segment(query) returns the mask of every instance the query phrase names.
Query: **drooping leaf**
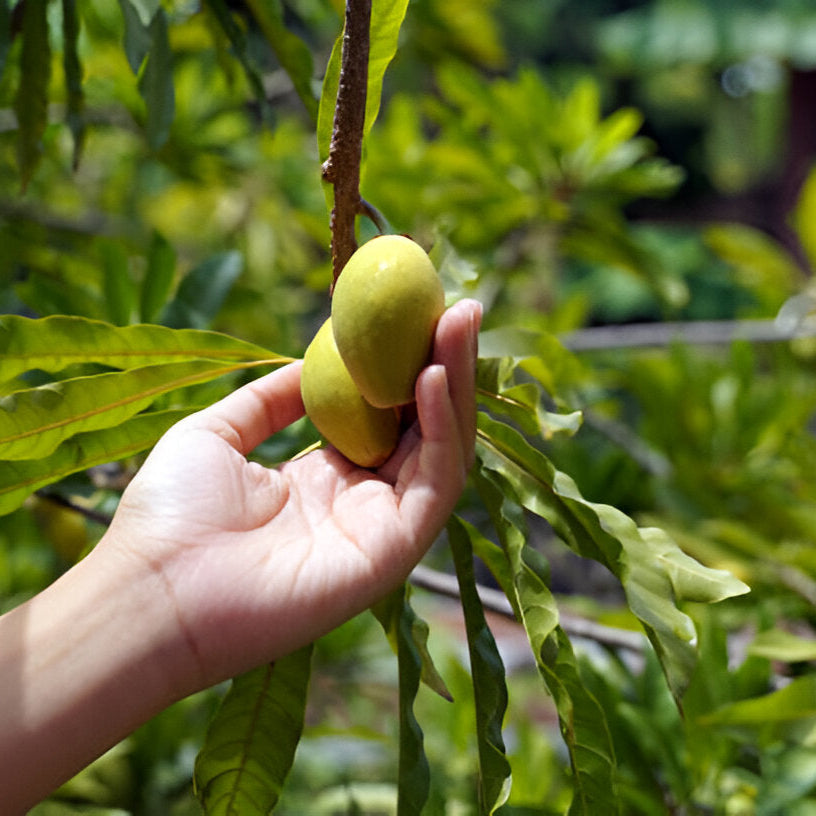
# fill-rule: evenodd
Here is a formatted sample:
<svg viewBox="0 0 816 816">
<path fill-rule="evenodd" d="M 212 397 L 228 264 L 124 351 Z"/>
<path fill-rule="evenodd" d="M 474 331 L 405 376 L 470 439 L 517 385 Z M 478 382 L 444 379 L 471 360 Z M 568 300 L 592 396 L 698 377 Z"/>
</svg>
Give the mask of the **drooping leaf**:
<svg viewBox="0 0 816 816">
<path fill-rule="evenodd" d="M 63 67 L 65 78 L 67 95 L 66 102 L 66 122 L 72 134 L 74 142 L 72 165 L 74 169 L 78 167 L 85 137 L 84 96 L 82 85 L 82 70 L 78 47 L 80 28 L 76 0 L 62 0 L 63 32 Z"/>
<path fill-rule="evenodd" d="M 221 333 L 192 329 L 176 329 L 155 325 L 138 325 L 119 327 L 104 322 L 76 316 L 58 315 L 35 319 L 14 315 L 1 315 L 0 320 L 0 381 L 10 380 L 23 372 L 36 369 L 48 372 L 58 372 L 77 363 L 98 363 L 112 368 L 127 369 L 165 363 L 207 359 L 240 362 L 267 360 L 271 363 L 289 362 L 290 358 L 283 357 L 261 347 Z"/>
<path fill-rule="evenodd" d="M 511 596 L 527 635 L 540 674 L 555 703 L 564 742 L 570 757 L 574 794 L 569 816 L 593 816 L 598 813 L 616 814 L 620 806 L 615 794 L 616 765 L 612 743 L 603 709 L 581 680 L 570 641 L 559 625 L 558 609 L 548 585 L 547 566 L 527 543 L 529 538 L 522 508 L 514 496 L 513 488 L 494 473 L 482 472 L 476 477 L 479 491 L 496 529 L 512 577 Z"/>
<path fill-rule="evenodd" d="M 209 326 L 221 308 L 230 290 L 243 270 L 243 257 L 239 251 L 227 251 L 211 256 L 188 273 L 181 282 L 174 298 L 163 313 L 161 323 L 176 328 L 190 327 L 204 329 Z"/>
<path fill-rule="evenodd" d="M 175 111 L 175 93 L 173 79 L 173 56 L 169 41 L 167 16 L 163 9 L 159 8 L 149 25 L 150 49 L 138 83 L 140 92 L 146 105 L 146 118 L 145 127 L 147 142 L 152 150 L 157 151 L 164 145 L 169 137 Z"/>
<path fill-rule="evenodd" d="M 176 260 L 175 250 L 159 232 L 154 232 L 152 237 L 147 259 L 147 267 L 140 291 L 140 318 L 142 322 L 150 323 L 156 320 L 167 302 L 173 283 Z"/>
<path fill-rule="evenodd" d="M 223 0 L 207 0 L 206 4 L 229 41 L 231 45 L 235 56 L 243 68 L 260 108 L 262 115 L 267 119 L 271 117 L 272 111 L 267 99 L 262 76 L 249 51 L 246 34 L 234 17 L 228 4 Z"/>
<path fill-rule="evenodd" d="M 43 150 L 43 138 L 47 122 L 48 89 L 51 71 L 51 49 L 49 39 L 47 15 L 47 0 L 26 0 L 22 14 L 22 48 L 20 58 L 20 81 L 14 101 L 14 109 L 17 116 L 18 129 L 17 138 L 17 151 L 22 188 L 26 188 L 40 160 Z"/>
<path fill-rule="evenodd" d="M 161 0 L 121 0 L 132 8 L 137 15 L 142 24 L 146 27 L 148 27 L 159 9 L 161 5 Z"/>
<path fill-rule="evenodd" d="M 152 42 L 150 30 L 150 23 L 153 17 L 153 12 L 147 17 L 147 11 L 140 8 L 141 4 L 128 0 L 120 0 L 120 7 L 123 15 L 124 25 L 124 49 L 127 60 L 133 73 L 138 75 L 145 59 L 150 50 Z"/>
<path fill-rule="evenodd" d="M 283 10 L 281 0 L 248 0 L 248 5 L 280 63 L 289 76 L 298 95 L 312 119 L 317 122 L 318 102 L 312 86 L 314 65 L 310 50 L 302 39 L 287 29 L 284 23 Z"/>
<path fill-rule="evenodd" d="M 430 787 L 430 771 L 424 748 L 423 732 L 414 714 L 413 707 L 421 680 L 423 660 L 417 647 L 415 637 L 415 626 L 416 616 L 407 601 L 407 586 L 403 585 L 377 605 L 376 615 L 387 632 L 396 641 L 399 681 L 399 722 L 400 744 L 399 752 L 397 816 L 419 816 L 428 799 Z"/>
<path fill-rule="evenodd" d="M 477 589 L 473 561 L 473 552 L 467 528 L 454 516 L 448 523 L 448 535 L 458 580 L 467 636 L 476 713 L 477 743 L 480 769 L 479 798 L 481 813 L 489 816 L 506 802 L 509 794 L 511 778 L 511 769 L 507 758 L 502 734 L 503 720 L 508 700 L 504 666 L 492 634 L 487 624 Z"/>
<path fill-rule="evenodd" d="M 644 532 L 625 514 L 613 507 L 586 501 L 568 475 L 557 471 L 545 456 L 529 444 L 519 432 L 480 413 L 478 450 L 483 469 L 500 476 L 515 492 L 524 507 L 546 519 L 561 538 L 578 554 L 599 561 L 621 580 L 630 609 L 639 618 L 659 657 L 670 687 L 678 703 L 696 662 L 695 631 L 692 620 L 676 606 L 677 602 L 684 599 L 706 602 L 714 602 L 749 591 L 747 586 L 726 571 L 710 569 L 686 556 L 665 533 L 651 529 Z"/>
<path fill-rule="evenodd" d="M 399 653 L 400 624 L 403 616 L 408 619 L 408 626 L 414 646 L 421 660 L 421 679 L 430 688 L 446 700 L 452 700 L 450 692 L 438 671 L 428 648 L 429 625 L 418 616 L 410 603 L 410 585 L 402 592 L 394 592 L 370 609 L 381 625 L 395 654 Z"/>
<path fill-rule="evenodd" d="M 12 13 L 11 6 L 8 0 L 4 0 L 0 5 L 0 76 L 2 76 L 4 69 L 8 52 L 11 45 L 12 37 L 11 29 Z"/>
<path fill-rule="evenodd" d="M 781 629 L 771 629 L 759 633 L 749 647 L 748 654 L 758 657 L 762 657 L 772 660 L 788 662 L 816 661 L 816 640 L 800 636 Z"/>
<path fill-rule="evenodd" d="M 123 247 L 119 242 L 111 241 L 103 241 L 101 245 L 103 280 L 103 288 L 107 310 L 107 318 L 113 323 L 120 326 L 128 325 L 134 316 L 136 301 L 136 288 L 128 266 L 128 259 Z"/>
<path fill-rule="evenodd" d="M 234 679 L 232 685 L 210 725 L 203 745 L 197 757 L 194 772 L 194 791 L 207 816 L 267 816 L 277 803 L 294 759 L 295 752 L 302 733 L 311 669 L 312 646 L 307 646 L 269 665 L 262 666 Z"/>
<path fill-rule="evenodd" d="M 406 13 L 408 0 L 372 0 L 370 35 L 370 43 L 364 136 L 369 132 L 379 113 L 384 75 L 397 50 L 399 32 Z M 334 122 L 334 112 L 339 84 L 343 36 L 342 31 L 334 45 L 324 76 L 317 120 L 317 138 L 320 161 L 324 162 L 328 158 Z"/>
<path fill-rule="evenodd" d="M 226 363 L 204 360 L 195 360 L 186 362 L 161 363 L 122 371 L 77 377 L 14 392 L 0 398 L 0 460 L 36 459 L 52 454 L 63 441 L 76 434 L 116 426 L 148 407 L 158 396 L 183 387 L 210 381 L 220 376 L 264 363 Z"/>
<path fill-rule="evenodd" d="M 137 415 L 112 428 L 78 434 L 62 443 L 51 455 L 35 460 L 4 461 L 0 470 L 0 515 L 9 513 L 21 505 L 28 495 L 44 486 L 70 475 L 98 465 L 114 462 L 147 450 L 176 422 L 191 412 L 194 408 L 180 408 Z"/>
</svg>

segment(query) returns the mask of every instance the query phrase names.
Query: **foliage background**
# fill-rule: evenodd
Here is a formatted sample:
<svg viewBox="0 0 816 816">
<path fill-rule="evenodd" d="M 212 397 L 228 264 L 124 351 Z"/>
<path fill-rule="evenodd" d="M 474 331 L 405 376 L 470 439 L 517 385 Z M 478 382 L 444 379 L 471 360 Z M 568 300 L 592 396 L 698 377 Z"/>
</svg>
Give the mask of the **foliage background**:
<svg viewBox="0 0 816 816">
<path fill-rule="evenodd" d="M 814 605 L 816 601 L 813 340 L 697 342 L 703 320 L 748 336 L 751 328 L 809 328 L 811 266 L 816 255 L 813 107 L 816 96 L 816 15 L 805 2 L 576 2 L 412 0 L 386 80 L 382 113 L 367 142 L 362 191 L 387 217 L 393 229 L 449 250 L 447 275 L 487 305 L 483 349 L 508 347 L 551 332 L 576 354 L 539 346 L 528 377 L 547 384 L 546 407 L 563 417 L 581 408 L 584 425 L 572 436 L 553 426 L 545 451 L 590 500 L 619 507 L 644 526 L 661 526 L 703 564 L 730 569 L 752 592 L 712 607 L 685 603 L 699 630 L 700 663 L 679 714 L 651 652 L 607 649 L 593 637 L 574 637 L 582 680 L 605 710 L 619 768 L 617 795 L 624 813 L 816 814 Z M 81 1 L 47 4 L 48 49 L 26 56 L 16 35 L 0 39 L 0 313 L 32 316 L 81 315 L 123 326 L 145 321 L 177 328 L 211 328 L 298 357 L 327 310 L 329 230 L 308 90 L 295 88 L 251 9 L 281 9 L 286 28 L 308 44 L 315 93 L 341 25 L 341 4 L 327 0 L 229 5 L 246 38 L 243 52 L 227 39 L 210 4 L 165 2 L 166 32 L 149 30 L 153 73 L 126 49 L 139 8 L 150 21 L 159 3 Z M 373 617 L 364 615 L 317 644 L 306 729 L 278 813 L 392 813 L 397 762 L 396 666 Z M 197 814 L 190 783 L 196 754 L 223 688 L 180 702 L 105 756 L 36 813 Z M 122 465 L 69 477 L 0 519 L 0 597 L 6 609 L 46 585 L 101 535 L 123 479 L 139 465 L 135 456 Z M 456 705 L 422 689 L 415 702 L 433 772 L 427 813 L 477 813 L 475 718 L 458 606 L 419 588 L 412 603 L 432 624 L 431 647 Z M 523 633 L 498 615 L 490 618 L 512 689 L 504 731 L 514 784 L 503 814 L 565 813 L 573 790 L 552 701 L 544 694 Z M 530 517 L 529 540 L 549 561 L 550 584 L 565 614 L 625 631 L 637 628 L 616 581 L 598 564 L 575 557 L 540 519 Z M 253 374 L 251 370 L 187 389 L 179 401 L 187 406 L 208 403 Z M 81 103 L 66 56 L 64 23 L 73 8 L 80 22 Z M 314 437 L 303 422 L 257 454 L 278 461 Z M 39 112 L 15 101 L 26 88 L 48 70 L 48 106 Z M 1 0 L 3 31 L 18 32 L 34 3 Z M 485 500 L 473 487 L 463 499 L 462 514 L 477 526 L 486 520 Z M 634 346 L 633 323 L 664 329 L 657 342 Z M 444 540 L 428 557 L 428 566 L 452 571 Z M 679 341 L 676 322 L 696 321 Z M 40 122 L 40 139 L 20 139 Z M 599 327 L 616 329 L 596 345 Z M 270 104 L 258 103 L 255 80 Z"/>
</svg>

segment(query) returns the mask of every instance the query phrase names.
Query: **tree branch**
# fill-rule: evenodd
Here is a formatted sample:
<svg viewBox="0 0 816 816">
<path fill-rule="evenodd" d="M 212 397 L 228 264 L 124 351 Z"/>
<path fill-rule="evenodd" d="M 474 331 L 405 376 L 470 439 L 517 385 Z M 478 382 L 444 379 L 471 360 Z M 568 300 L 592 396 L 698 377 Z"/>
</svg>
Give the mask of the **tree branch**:
<svg viewBox="0 0 816 816">
<path fill-rule="evenodd" d="M 360 167 L 366 107 L 370 37 L 371 0 L 347 0 L 340 73 L 332 136 L 328 158 L 323 167 L 323 179 L 334 186 L 334 205 L 331 217 L 333 284 L 357 247 L 355 231 L 356 215 L 366 211 L 359 192 Z"/>
</svg>

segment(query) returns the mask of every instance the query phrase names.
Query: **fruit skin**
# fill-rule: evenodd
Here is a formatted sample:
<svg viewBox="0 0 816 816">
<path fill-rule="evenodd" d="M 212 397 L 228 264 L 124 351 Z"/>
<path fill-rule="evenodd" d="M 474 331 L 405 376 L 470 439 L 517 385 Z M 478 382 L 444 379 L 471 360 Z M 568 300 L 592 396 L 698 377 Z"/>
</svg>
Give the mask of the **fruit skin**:
<svg viewBox="0 0 816 816">
<path fill-rule="evenodd" d="M 331 311 L 335 339 L 342 359 L 361 393 L 372 405 L 382 408 L 406 404 L 414 401 L 414 387 L 417 376 L 428 360 L 436 325 L 444 310 L 444 290 L 431 260 L 420 246 L 406 236 L 386 235 L 371 239 L 354 253 L 338 278 L 333 293 Z"/>
<path fill-rule="evenodd" d="M 359 392 L 339 355 L 332 331 L 332 318 L 324 322 L 306 349 L 301 375 L 301 393 L 307 415 L 324 438 L 351 461 L 362 467 L 377 467 L 388 458 L 396 446 L 399 436 L 399 410 L 377 408 L 367 403 Z"/>
</svg>

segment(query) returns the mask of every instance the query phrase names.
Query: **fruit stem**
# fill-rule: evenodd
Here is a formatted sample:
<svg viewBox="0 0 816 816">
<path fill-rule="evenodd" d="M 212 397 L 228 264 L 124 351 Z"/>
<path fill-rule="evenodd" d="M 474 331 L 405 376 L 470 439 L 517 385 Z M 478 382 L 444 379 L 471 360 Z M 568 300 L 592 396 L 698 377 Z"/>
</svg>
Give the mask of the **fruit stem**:
<svg viewBox="0 0 816 816">
<path fill-rule="evenodd" d="M 366 108 L 370 38 L 371 0 L 347 0 L 338 91 L 335 107 L 333 129 L 328 158 L 323 166 L 323 179 L 334 186 L 334 204 L 331 217 L 331 246 L 333 279 L 332 288 L 344 266 L 357 247 L 355 231 L 356 216 L 365 211 L 359 189 L 360 167 Z"/>
</svg>

